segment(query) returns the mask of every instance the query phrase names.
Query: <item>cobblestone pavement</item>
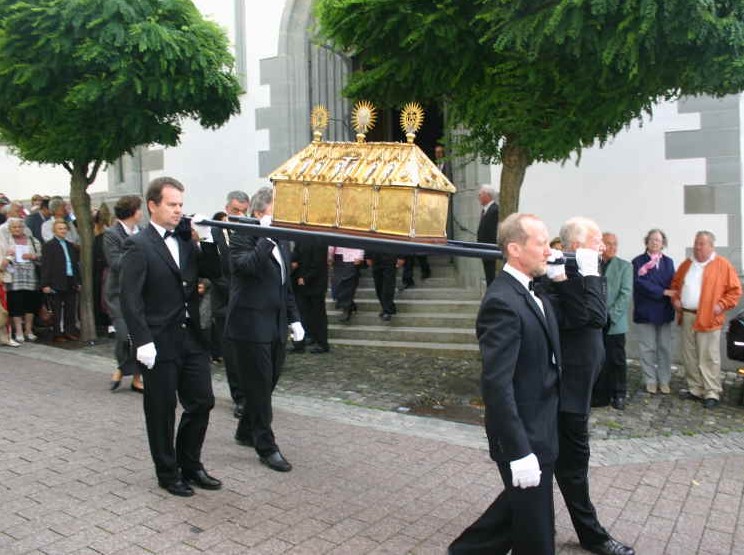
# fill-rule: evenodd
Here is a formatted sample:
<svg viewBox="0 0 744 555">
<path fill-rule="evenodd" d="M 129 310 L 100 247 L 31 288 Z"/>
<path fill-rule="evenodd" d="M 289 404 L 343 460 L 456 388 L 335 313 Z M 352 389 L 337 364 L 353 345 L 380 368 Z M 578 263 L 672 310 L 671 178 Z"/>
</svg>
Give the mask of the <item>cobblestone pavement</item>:
<svg viewBox="0 0 744 555">
<path fill-rule="evenodd" d="M 355 406 L 412 413 L 468 423 L 481 423 L 483 414 L 480 398 L 480 362 L 477 356 L 455 358 L 404 351 L 373 348 L 335 346 L 329 354 L 320 355 L 306 354 L 289 354 L 278 389 L 279 393 L 340 402 Z M 593 409 L 591 417 L 591 433 L 598 439 L 611 439 L 682 435 L 687 436 L 699 433 L 725 433 L 744 430 L 744 406 L 723 404 L 714 410 L 706 410 L 700 404 L 680 400 L 677 395 L 649 395 L 645 392 L 640 369 L 631 363 L 628 380 L 629 394 L 627 409 L 621 412 L 608 407 Z M 67 346 L 110 358 L 113 347 L 110 341 L 104 340 L 95 346 L 82 348 L 80 344 Z M 678 370 L 672 380 L 672 389 L 675 393 L 685 384 Z M 224 366 L 214 366 L 215 381 L 224 381 Z"/>
<path fill-rule="evenodd" d="M 40 345 L 27 345 L 18 350 L 0 350 L 0 380 L 4 387 L 0 433 L 0 553 L 130 553 L 345 553 L 442 554 L 450 540 L 481 513 L 501 488 L 495 467 L 488 459 L 481 427 L 378 410 L 306 396 L 283 394 L 278 397 L 275 427 L 280 445 L 296 470 L 280 475 L 260 466 L 254 454 L 232 442 L 234 424 L 224 383 L 216 382 L 217 403 L 206 440 L 204 460 L 210 471 L 224 480 L 225 488 L 217 493 L 200 491 L 191 499 L 172 498 L 157 487 L 146 444 L 140 396 L 124 388 L 113 394 L 106 390 L 111 359 L 82 351 L 63 351 Z M 639 554 L 744 553 L 744 472 L 744 433 L 601 440 L 593 443 L 595 466 L 591 471 L 592 494 L 602 522 L 619 538 L 634 544 Z M 581 553 L 564 507 L 556 491 L 557 543 L 561 554 Z"/>
</svg>

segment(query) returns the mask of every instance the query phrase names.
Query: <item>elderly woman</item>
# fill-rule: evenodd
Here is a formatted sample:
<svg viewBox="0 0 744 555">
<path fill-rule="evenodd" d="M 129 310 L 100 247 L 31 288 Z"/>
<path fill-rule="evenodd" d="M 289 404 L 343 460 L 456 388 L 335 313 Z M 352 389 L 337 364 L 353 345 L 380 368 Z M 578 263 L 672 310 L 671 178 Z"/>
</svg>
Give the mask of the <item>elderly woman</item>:
<svg viewBox="0 0 744 555">
<path fill-rule="evenodd" d="M 8 271 L 4 272 L 3 279 L 5 285 L 9 315 L 12 319 L 15 332 L 15 342 L 22 343 L 27 340 L 34 341 L 38 338 L 33 334 L 33 324 L 34 316 L 40 307 L 41 297 L 39 290 L 38 270 L 41 264 L 42 246 L 31 234 L 21 218 L 13 217 L 8 220 L 7 233 L 3 233 L 2 241 L 3 251 L 7 253 Z"/>
<path fill-rule="evenodd" d="M 661 252 L 667 245 L 667 237 L 661 229 L 651 229 L 645 237 L 646 252 L 632 260 L 634 281 L 633 295 L 634 301 L 633 320 L 638 330 L 641 367 L 645 378 L 647 393 L 654 394 L 658 391 L 664 394 L 670 394 L 671 362 L 671 323 L 674 318 L 674 309 L 671 302 L 672 292 L 670 287 L 675 271 L 673 260 Z"/>
</svg>

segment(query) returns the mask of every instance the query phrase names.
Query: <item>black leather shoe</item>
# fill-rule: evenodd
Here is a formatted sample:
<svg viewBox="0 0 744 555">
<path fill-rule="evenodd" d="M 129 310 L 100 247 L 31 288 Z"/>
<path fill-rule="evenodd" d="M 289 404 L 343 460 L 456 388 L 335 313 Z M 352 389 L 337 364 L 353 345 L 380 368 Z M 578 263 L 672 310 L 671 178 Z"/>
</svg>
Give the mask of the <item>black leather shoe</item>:
<svg viewBox="0 0 744 555">
<path fill-rule="evenodd" d="M 137 387 L 133 384 L 132 383 L 130 387 L 132 391 L 142 394 L 144 394 L 144 388 L 140 387 Z"/>
<path fill-rule="evenodd" d="M 265 457 L 260 457 L 260 462 L 273 470 L 280 472 L 288 472 L 292 470 L 292 466 L 283 456 L 279 451 L 276 451 Z"/>
<path fill-rule="evenodd" d="M 221 481 L 209 475 L 204 469 L 191 472 L 183 472 L 183 479 L 187 484 L 196 486 L 203 489 L 210 490 L 219 490 L 223 486 Z"/>
<path fill-rule="evenodd" d="M 247 447 L 254 447 L 254 444 L 252 438 L 248 437 L 242 437 L 240 436 L 236 433 L 234 437 L 235 440 L 239 445 Z"/>
<path fill-rule="evenodd" d="M 233 406 L 233 416 L 237 419 L 238 419 L 242 418 L 244 409 L 243 405 L 236 402 Z"/>
<path fill-rule="evenodd" d="M 181 479 L 168 483 L 159 482 L 159 486 L 167 491 L 171 494 L 176 496 L 185 497 L 189 497 L 194 495 L 194 490 L 186 483 Z"/>
<path fill-rule="evenodd" d="M 386 322 L 387 322 L 391 321 L 392 317 L 391 314 L 385 313 L 383 313 L 383 314 L 381 317 L 382 320 Z"/>
<path fill-rule="evenodd" d="M 312 348 L 311 348 L 309 352 L 313 354 L 317 354 L 328 353 L 330 349 L 328 345 L 324 346 L 317 345 Z"/>
<path fill-rule="evenodd" d="M 702 397 L 693 394 L 688 390 L 681 390 L 679 394 L 679 397 L 684 400 L 688 400 L 701 402 L 703 401 Z"/>
<path fill-rule="evenodd" d="M 719 400 L 712 398 L 708 398 L 703 401 L 703 407 L 707 409 L 711 409 L 715 408 L 720 404 Z"/>
<path fill-rule="evenodd" d="M 614 408 L 621 411 L 625 410 L 625 398 L 614 398 L 611 403 L 613 408 Z"/>
<path fill-rule="evenodd" d="M 121 384 L 122 378 L 122 374 L 121 370 L 117 368 L 113 374 L 110 383 L 110 390 L 113 391 L 117 389 Z M 114 379 L 117 378 L 118 376 L 118 379 Z"/>
<path fill-rule="evenodd" d="M 606 541 L 600 544 L 592 545 L 586 545 L 582 544 L 582 547 L 586 550 L 599 555 L 635 555 L 635 552 L 633 548 L 625 545 L 610 536 Z"/>
</svg>

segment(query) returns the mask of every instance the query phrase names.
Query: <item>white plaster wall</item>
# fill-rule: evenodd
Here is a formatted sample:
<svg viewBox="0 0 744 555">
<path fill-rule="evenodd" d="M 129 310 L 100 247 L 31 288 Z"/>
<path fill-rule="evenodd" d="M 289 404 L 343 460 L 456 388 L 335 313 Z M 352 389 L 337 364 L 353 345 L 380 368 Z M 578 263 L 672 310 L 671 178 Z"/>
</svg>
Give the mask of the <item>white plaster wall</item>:
<svg viewBox="0 0 744 555">
<path fill-rule="evenodd" d="M 634 123 L 602 148 L 595 147 L 584 150 L 578 168 L 572 160 L 563 165 L 556 163 L 534 165 L 527 170 L 520 201 L 520 210 L 536 213 L 546 221 L 552 235 L 557 235 L 562 222 L 572 216 L 581 215 L 594 218 L 604 230 L 616 232 L 619 242 L 619 256 L 629 260 L 643 251 L 643 237 L 650 228 L 659 227 L 667 233 L 669 244 L 667 252 L 678 264 L 684 259 L 686 247 L 690 246 L 697 229 L 709 229 L 717 235 L 719 245 L 727 245 L 726 217 L 722 215 L 683 215 L 684 184 L 705 184 L 705 159 L 665 160 L 665 131 L 699 129 L 699 114 L 677 114 L 676 103 L 665 103 L 656 107 L 653 118 L 644 118 L 643 125 Z M 493 183 L 498 187 L 501 168 L 495 166 L 492 171 Z"/>
<path fill-rule="evenodd" d="M 258 165 L 258 151 L 268 149 L 268 136 L 266 131 L 257 132 L 255 128 L 255 108 L 269 105 L 269 88 L 260 86 L 259 59 L 276 56 L 279 31 L 284 2 L 263 2 L 259 4 L 252 0 L 247 0 L 245 21 L 247 76 L 246 92 L 241 98 L 241 114 L 232 118 L 225 126 L 215 131 L 204 130 L 195 122 L 186 122 L 179 147 L 165 149 L 164 172 L 151 172 L 150 179 L 166 173 L 183 181 L 187 189 L 185 204 L 185 212 L 196 212 L 210 216 L 224 207 L 225 196 L 229 191 L 239 189 L 252 193 L 260 186 L 268 184 L 259 178 Z M 230 0 L 198 0 L 194 3 L 205 15 L 224 27 L 233 42 L 235 34 L 234 2 Z"/>
</svg>

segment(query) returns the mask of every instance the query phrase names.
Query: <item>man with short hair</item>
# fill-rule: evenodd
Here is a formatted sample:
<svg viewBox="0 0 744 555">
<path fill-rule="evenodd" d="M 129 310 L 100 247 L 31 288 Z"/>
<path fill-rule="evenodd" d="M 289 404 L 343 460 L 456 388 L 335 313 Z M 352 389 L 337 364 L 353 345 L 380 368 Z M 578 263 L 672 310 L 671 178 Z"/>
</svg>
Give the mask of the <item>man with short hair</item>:
<svg viewBox="0 0 744 555">
<path fill-rule="evenodd" d="M 588 467 L 590 454 L 588 422 L 592 389 L 604 359 L 602 332 L 607 320 L 606 283 L 599 270 L 600 255 L 603 249 L 601 230 L 595 222 L 587 218 L 575 217 L 566 221 L 560 231 L 561 243 L 567 251 L 575 253 L 575 258 L 563 264 L 549 266 L 547 276 L 551 281 L 551 294 L 558 316 L 563 367 L 560 390 L 560 407 L 558 415 L 559 455 L 556 464 L 556 478 L 581 546 L 590 552 L 603 555 L 634 555 L 635 551 L 612 537 L 600 524 L 589 494 Z M 563 254 L 554 250 L 553 256 L 560 259 Z"/>
<path fill-rule="evenodd" d="M 211 233 L 219 254 L 221 274 L 218 278 L 212 280 L 211 296 L 212 312 L 215 323 L 215 342 L 217 346 L 217 352 L 222 354 L 230 393 L 233 403 L 233 414 L 235 418 L 241 418 L 244 409 L 245 395 L 241 388 L 234 345 L 224 334 L 227 307 L 229 302 L 231 275 L 229 247 L 232 234 L 231 230 L 213 227 Z M 247 216 L 251 211 L 250 198 L 246 192 L 238 190 L 227 193 L 225 211 L 228 216 Z"/>
<path fill-rule="evenodd" d="M 480 518 L 463 532 L 448 548 L 451 555 L 508 553 L 537 555 L 554 554 L 553 466 L 558 454 L 557 423 L 561 361 L 557 322 L 549 299 L 535 292 L 532 281 L 545 273 L 550 250 L 548 245 L 549 235 L 545 224 L 534 215 L 515 213 L 506 218 L 500 229 L 500 240 L 507 262 L 484 296 L 476 323 L 483 363 L 481 382 L 485 413 L 485 422 L 491 457 L 497 464 L 505 488 Z"/>
<path fill-rule="evenodd" d="M 54 235 L 52 229 L 53 222 L 58 219 L 62 219 L 68 223 L 68 231 L 67 240 L 77 245 L 81 242 L 74 223 L 71 218 L 68 210 L 69 206 L 67 202 L 61 197 L 57 196 L 51 198 L 49 204 L 49 210 L 51 213 L 51 218 L 47 219 L 41 226 L 40 234 L 44 242 L 49 241 Z"/>
<path fill-rule="evenodd" d="M 212 277 L 217 271 L 216 253 L 201 247 L 191 237 L 190 230 L 182 223 L 183 185 L 173 177 L 159 177 L 150 182 L 146 195 L 146 201 L 151 223 L 140 232 L 127 238 L 121 266 L 121 307 L 137 360 L 143 365 L 144 387 L 144 411 L 151 454 L 154 462 L 159 486 L 175 496 L 187 497 L 194 494 L 192 485 L 211 490 L 221 489 L 221 482 L 208 474 L 201 461 L 201 451 L 214 401 L 208 351 L 200 336 L 198 277 Z M 181 403 L 183 410 L 174 443 L 174 433 L 177 398 Z"/>
<path fill-rule="evenodd" d="M 26 217 L 25 222 L 26 226 L 31 230 L 33 236 L 38 240 L 43 243 L 44 241 L 41 231 L 42 225 L 50 218 L 51 214 L 49 207 L 50 199 L 47 197 L 43 197 L 41 201 L 37 210 L 36 210 Z"/>
<path fill-rule="evenodd" d="M 481 212 L 479 224 L 477 232 L 477 242 L 497 244 L 497 233 L 499 217 L 499 207 L 496 201 L 497 193 L 495 189 L 488 185 L 482 185 L 479 190 L 478 194 L 478 198 L 481 208 Z M 487 288 L 493 280 L 496 272 L 495 264 L 495 260 L 490 260 L 482 259 L 486 283 Z"/>
<path fill-rule="evenodd" d="M 682 327 L 682 352 L 688 388 L 680 393 L 685 398 L 702 402 L 705 408 L 712 409 L 719 405 L 721 392 L 720 337 L 725 312 L 736 306 L 742 293 L 742 287 L 736 271 L 729 261 L 715 252 L 715 235 L 709 231 L 698 231 L 695 237 L 692 257 L 684 261 L 677 270 L 670 286 L 673 292 L 672 302 L 677 310 L 677 321 Z"/>
<path fill-rule="evenodd" d="M 607 323 L 603 331 L 605 354 L 605 361 L 594 387 L 592 398 L 592 406 L 605 406 L 610 403 L 616 410 L 624 410 L 627 391 L 627 367 L 625 345 L 625 335 L 628 330 L 628 312 L 633 284 L 632 267 L 631 263 L 618 257 L 617 252 L 618 241 L 614 233 L 605 232 L 602 236 L 602 241 L 605 247 L 600 265 L 600 273 L 605 277 L 607 284 Z"/>
</svg>

